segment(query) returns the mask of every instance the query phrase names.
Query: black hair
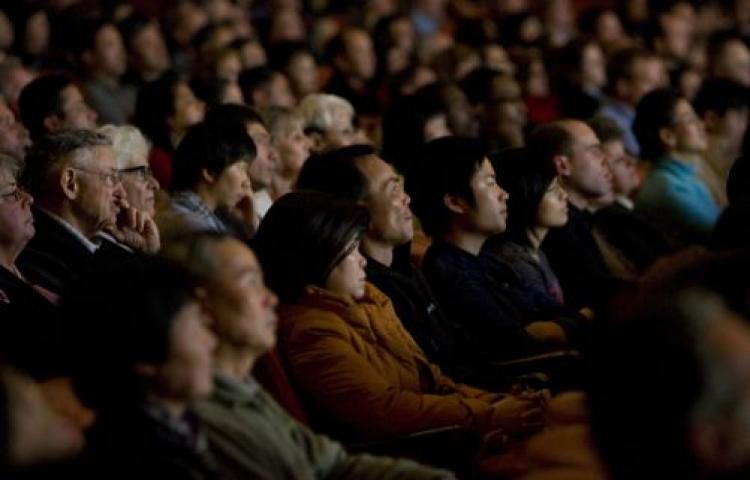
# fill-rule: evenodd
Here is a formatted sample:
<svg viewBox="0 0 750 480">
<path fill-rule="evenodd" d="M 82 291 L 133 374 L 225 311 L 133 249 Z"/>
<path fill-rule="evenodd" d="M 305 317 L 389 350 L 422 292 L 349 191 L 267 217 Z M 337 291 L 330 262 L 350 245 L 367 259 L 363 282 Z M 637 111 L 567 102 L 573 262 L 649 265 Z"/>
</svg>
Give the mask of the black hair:
<svg viewBox="0 0 750 480">
<path fill-rule="evenodd" d="M 475 105 L 488 102 L 492 100 L 493 90 L 493 81 L 497 77 L 504 74 L 487 67 L 480 67 L 473 70 L 461 81 L 460 86 L 467 96 L 471 104 Z"/>
<path fill-rule="evenodd" d="M 44 123 L 46 117 L 62 113 L 61 92 L 70 85 L 77 85 L 72 77 L 66 74 L 51 74 L 38 77 L 23 88 L 19 98 L 19 107 L 21 119 L 28 130 L 31 138 L 35 140 L 47 133 L 47 129 Z"/>
<path fill-rule="evenodd" d="M 368 182 L 360 169 L 356 164 L 357 159 L 367 156 L 376 155 L 376 151 L 372 146 L 362 144 L 343 147 L 326 153 L 312 155 L 304 164 L 299 174 L 296 185 L 296 189 L 303 190 L 313 190 L 327 193 L 340 198 L 359 201 L 365 198 L 368 192 Z"/>
<path fill-rule="evenodd" d="M 123 38 L 123 40 L 129 52 L 133 47 L 132 42 L 135 36 L 136 36 L 155 22 L 155 19 L 139 14 L 132 14 L 118 23 L 117 26 Z"/>
<path fill-rule="evenodd" d="M 659 88 L 645 95 L 640 101 L 636 109 L 636 115 L 633 124 L 633 131 L 640 145 L 642 159 L 655 162 L 666 150 L 660 135 L 660 129 L 674 125 L 675 108 L 679 101 L 685 99 L 676 89 L 668 88 Z"/>
<path fill-rule="evenodd" d="M 306 285 L 324 286 L 329 274 L 351 251 L 352 243 L 359 238 L 369 225 L 369 217 L 367 210 L 351 201 L 339 199 L 321 192 L 307 191 L 296 191 L 284 195 L 274 203 L 263 219 L 254 240 L 253 245 L 265 273 L 268 286 L 286 303 L 295 302 L 302 294 Z"/>
<path fill-rule="evenodd" d="M 475 200 L 470 183 L 487 155 L 481 144 L 477 139 L 456 137 L 444 137 L 429 142 L 423 147 L 407 177 L 406 186 L 412 200 L 411 206 L 421 221 L 425 232 L 429 235 L 435 237 L 444 233 L 450 225 L 452 215 L 444 203 L 444 195 L 449 194 L 459 196 L 473 205 Z"/>
<path fill-rule="evenodd" d="M 553 122 L 538 126 L 530 134 L 527 144 L 527 157 L 529 161 L 547 164 L 554 165 L 554 157 L 558 155 L 572 155 L 572 150 L 575 138 L 564 126 L 562 122 Z"/>
<path fill-rule="evenodd" d="M 134 119 L 135 125 L 150 139 L 154 146 L 168 150 L 173 150 L 167 119 L 175 113 L 175 104 L 177 87 L 181 84 L 188 84 L 174 72 L 167 72 L 158 79 L 144 85 L 140 88 L 137 98 Z"/>
<path fill-rule="evenodd" d="M 743 155 L 735 160 L 730 169 L 727 180 L 726 191 L 729 203 L 731 204 L 743 202 L 750 202 L 750 173 L 750 156 Z"/>
<path fill-rule="evenodd" d="M 602 144 L 614 141 L 624 141 L 625 134 L 622 128 L 611 118 L 603 115 L 596 115 L 587 121 L 588 126 L 592 129 Z"/>
<path fill-rule="evenodd" d="M 231 125 L 240 126 L 244 128 L 249 125 L 258 124 L 266 126 L 260 114 L 253 109 L 244 105 L 232 104 L 225 104 L 216 107 L 206 113 L 204 121 L 218 129 L 222 129 Z"/>
<path fill-rule="evenodd" d="M 382 125 L 382 149 L 384 159 L 393 165 L 400 172 L 405 173 L 409 171 L 411 162 L 425 143 L 425 136 L 424 129 L 428 121 L 441 114 L 447 115 L 447 107 L 437 91 L 433 89 L 421 89 L 418 93 L 401 99 L 388 111 L 384 117 Z"/>
<path fill-rule="evenodd" d="M 242 92 L 242 94 L 246 104 L 251 105 L 253 104 L 253 95 L 257 89 L 258 90 L 269 87 L 278 72 L 266 66 L 260 66 L 244 70 L 240 74 L 238 80 L 238 84 Z"/>
<path fill-rule="evenodd" d="M 509 195 L 508 202 L 508 214 L 506 231 L 502 234 L 503 238 L 524 245 L 529 243 L 527 231 L 537 225 L 539 206 L 550 186 L 557 176 L 555 165 L 551 162 L 534 162 L 527 159 L 528 151 L 520 147 L 505 150 L 489 157 L 494 169 L 498 176 L 498 182 Z"/>
<path fill-rule="evenodd" d="M 619 80 L 631 80 L 633 77 L 635 63 L 640 60 L 645 59 L 657 58 L 655 53 L 641 47 L 631 47 L 616 52 L 608 63 L 607 73 L 608 81 L 608 92 L 613 93 L 616 85 Z"/>
<path fill-rule="evenodd" d="M 145 385 L 135 370 L 136 365 L 144 363 L 157 365 L 166 361 L 169 355 L 171 330 L 176 316 L 183 307 L 193 299 L 194 280 L 184 269 L 164 259 L 136 255 L 121 262 L 96 263 L 62 302 L 62 317 L 66 323 L 71 345 L 71 376 L 76 393 L 82 402 L 97 411 L 135 404 L 143 400 Z"/>
<path fill-rule="evenodd" d="M 726 114 L 729 110 L 748 110 L 748 89 L 742 85 L 734 81 L 726 79 L 708 79 L 701 87 L 695 97 L 693 103 L 697 114 L 702 116 L 707 112 L 712 111 L 722 116 Z"/>
<path fill-rule="evenodd" d="M 256 146 L 244 127 L 237 125 L 227 125 L 219 128 L 206 122 L 201 122 L 191 127 L 181 141 L 174 155 L 171 189 L 175 191 L 193 189 L 198 185 L 204 170 L 213 175 L 219 175 L 227 168 L 239 161 L 251 162 L 256 156 Z"/>
</svg>

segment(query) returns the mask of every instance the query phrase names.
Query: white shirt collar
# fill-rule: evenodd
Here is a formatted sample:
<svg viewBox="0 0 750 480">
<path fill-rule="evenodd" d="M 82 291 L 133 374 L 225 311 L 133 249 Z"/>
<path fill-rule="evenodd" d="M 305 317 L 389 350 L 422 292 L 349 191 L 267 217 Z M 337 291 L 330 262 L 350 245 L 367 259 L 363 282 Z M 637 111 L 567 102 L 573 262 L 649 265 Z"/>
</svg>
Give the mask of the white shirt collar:
<svg viewBox="0 0 750 480">
<path fill-rule="evenodd" d="M 55 221 L 80 241 L 91 253 L 95 253 L 99 246 L 99 245 L 93 242 L 85 236 L 78 230 L 69 223 L 57 215 L 53 213 L 46 209 L 40 207 L 38 208 Z"/>
</svg>

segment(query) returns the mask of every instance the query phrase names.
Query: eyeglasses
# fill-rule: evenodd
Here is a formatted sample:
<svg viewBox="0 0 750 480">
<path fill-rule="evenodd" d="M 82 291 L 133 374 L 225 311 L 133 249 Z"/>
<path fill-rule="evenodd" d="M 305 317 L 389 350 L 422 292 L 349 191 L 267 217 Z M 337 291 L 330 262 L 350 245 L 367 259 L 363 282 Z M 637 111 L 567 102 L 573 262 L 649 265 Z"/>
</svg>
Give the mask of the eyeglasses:
<svg viewBox="0 0 750 480">
<path fill-rule="evenodd" d="M 16 186 L 13 190 L 7 193 L 0 194 L 0 198 L 3 203 L 17 202 L 22 198 L 24 191 L 21 187 Z"/>
<path fill-rule="evenodd" d="M 119 174 L 134 174 L 137 179 L 144 182 L 149 180 L 154 177 L 151 168 L 147 166 L 139 166 L 122 169 L 117 170 Z"/>
<path fill-rule="evenodd" d="M 86 169 L 78 167 L 71 167 L 72 169 L 97 176 L 104 181 L 105 185 L 111 187 L 115 187 L 120 183 L 121 179 L 119 173 L 115 171 L 113 173 L 112 171 L 108 172 L 95 170 Z"/>
</svg>

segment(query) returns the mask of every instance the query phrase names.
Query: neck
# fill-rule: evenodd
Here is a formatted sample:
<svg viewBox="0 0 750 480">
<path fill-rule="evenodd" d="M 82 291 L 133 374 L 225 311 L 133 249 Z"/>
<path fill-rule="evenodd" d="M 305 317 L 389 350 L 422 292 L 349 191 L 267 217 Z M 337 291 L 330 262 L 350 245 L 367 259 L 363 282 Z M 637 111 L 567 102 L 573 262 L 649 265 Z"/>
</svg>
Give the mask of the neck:
<svg viewBox="0 0 750 480">
<path fill-rule="evenodd" d="M 527 237 L 532 248 L 534 252 L 538 252 L 541 244 L 546 236 L 548 232 L 548 227 L 536 226 L 527 230 Z"/>
<path fill-rule="evenodd" d="M 669 157 L 682 163 L 693 165 L 697 165 L 703 159 L 703 155 L 701 153 L 689 152 L 673 151 L 669 151 L 668 154 Z"/>
<path fill-rule="evenodd" d="M 372 239 L 365 235 L 362 239 L 361 246 L 364 253 L 369 257 L 386 266 L 391 267 L 393 260 L 393 246 Z"/>
<path fill-rule="evenodd" d="M 210 188 L 204 184 L 200 184 L 196 186 L 194 191 L 207 207 L 213 212 L 217 207 L 217 202 Z"/>
<path fill-rule="evenodd" d="M 214 354 L 214 363 L 216 371 L 231 378 L 240 380 L 246 377 L 251 371 L 259 355 L 255 352 L 245 347 L 239 347 L 221 342 Z"/>
<path fill-rule="evenodd" d="M 269 192 L 271 196 L 274 201 L 292 190 L 293 184 L 293 179 L 280 176 L 275 176 L 272 182 L 271 187 Z"/>
<path fill-rule="evenodd" d="M 106 84 L 110 86 L 117 86 L 119 82 L 117 77 L 103 72 L 96 72 L 91 76 L 96 80 Z"/>
<path fill-rule="evenodd" d="M 442 237 L 443 240 L 452 245 L 473 255 L 478 256 L 484 243 L 487 239 L 487 235 L 460 230 L 453 227 L 446 232 Z"/>
<path fill-rule="evenodd" d="M 584 196 L 575 190 L 571 189 L 566 189 L 566 193 L 568 194 L 568 200 L 570 204 L 571 204 L 580 210 L 589 210 L 590 206 L 588 199 Z"/>
<path fill-rule="evenodd" d="M 185 133 L 185 131 L 182 130 L 178 131 L 170 131 L 169 135 L 170 137 L 170 141 L 173 149 L 177 150 L 176 149 Z"/>
<path fill-rule="evenodd" d="M 14 273 L 16 269 L 15 266 L 15 262 L 18 256 L 23 249 L 23 246 L 10 245 L 6 245 L 0 248 L 0 266 L 1 266 Z"/>
</svg>

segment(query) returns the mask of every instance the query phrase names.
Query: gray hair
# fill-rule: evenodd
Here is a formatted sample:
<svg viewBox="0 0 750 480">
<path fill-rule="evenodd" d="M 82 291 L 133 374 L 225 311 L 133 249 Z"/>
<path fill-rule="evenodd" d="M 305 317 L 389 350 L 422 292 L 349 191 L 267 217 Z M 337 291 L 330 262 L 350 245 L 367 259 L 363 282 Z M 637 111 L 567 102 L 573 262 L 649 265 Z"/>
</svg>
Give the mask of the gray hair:
<svg viewBox="0 0 750 480">
<path fill-rule="evenodd" d="M 22 177 L 23 183 L 28 190 L 34 195 L 42 194 L 48 191 L 49 183 L 53 174 L 61 169 L 69 159 L 71 153 L 81 150 L 87 150 L 100 146 L 112 146 L 111 142 L 105 135 L 89 130 L 69 130 L 47 135 L 35 141 L 25 158 L 25 166 Z"/>
<path fill-rule="evenodd" d="M 182 237 L 165 244 L 160 251 L 159 255 L 184 267 L 202 284 L 208 283 L 219 268 L 213 251 L 214 245 L 233 237 L 213 232 L 199 232 Z"/>
<path fill-rule="evenodd" d="M 111 124 L 100 127 L 96 131 L 107 137 L 112 142 L 112 146 L 115 154 L 117 169 L 129 168 L 130 164 L 129 160 L 135 156 L 142 156 L 147 159 L 150 148 L 150 144 L 139 129 L 131 125 L 116 126 Z"/>
<path fill-rule="evenodd" d="M 289 135 L 292 131 L 292 127 L 297 123 L 304 128 L 304 121 L 302 116 L 296 111 L 283 107 L 273 106 L 258 110 L 272 138 L 272 143 L 277 143 L 281 140 Z"/>
<path fill-rule="evenodd" d="M 343 98 L 332 94 L 309 94 L 300 103 L 297 108 L 297 113 L 303 118 L 303 127 L 306 131 L 312 129 L 322 132 L 334 126 L 339 119 L 343 116 L 353 118 L 355 111 L 350 102 Z"/>
</svg>

